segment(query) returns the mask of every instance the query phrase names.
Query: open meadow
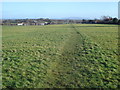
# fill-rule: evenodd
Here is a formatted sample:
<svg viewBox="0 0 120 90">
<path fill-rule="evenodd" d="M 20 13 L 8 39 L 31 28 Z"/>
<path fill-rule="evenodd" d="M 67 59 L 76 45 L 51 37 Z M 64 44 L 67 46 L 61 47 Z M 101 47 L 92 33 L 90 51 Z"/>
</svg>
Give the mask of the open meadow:
<svg viewBox="0 0 120 90">
<path fill-rule="evenodd" d="M 64 87 L 73 88 L 115 88 L 120 87 L 119 80 L 120 82 L 119 73 L 120 75 L 118 68 L 119 70 L 118 51 L 118 26 L 116 25 L 92 24 L 62 24 L 60 25 L 55 25 L 33 26 L 3 26 L 2 48 L 3 52 L 2 57 L 2 80 L 3 88 L 11 87 L 22 88 L 58 88 L 66 88 Z"/>
</svg>

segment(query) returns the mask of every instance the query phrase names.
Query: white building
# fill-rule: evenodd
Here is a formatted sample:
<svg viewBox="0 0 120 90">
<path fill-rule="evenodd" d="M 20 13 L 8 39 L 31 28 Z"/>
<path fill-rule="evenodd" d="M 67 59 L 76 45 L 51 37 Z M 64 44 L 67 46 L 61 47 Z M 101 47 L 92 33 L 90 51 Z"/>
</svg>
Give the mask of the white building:
<svg viewBox="0 0 120 90">
<path fill-rule="evenodd" d="M 40 23 L 40 25 L 45 25 L 45 23 Z"/>
<path fill-rule="evenodd" d="M 20 26 L 24 25 L 24 23 L 19 23 L 16 25 Z"/>
</svg>

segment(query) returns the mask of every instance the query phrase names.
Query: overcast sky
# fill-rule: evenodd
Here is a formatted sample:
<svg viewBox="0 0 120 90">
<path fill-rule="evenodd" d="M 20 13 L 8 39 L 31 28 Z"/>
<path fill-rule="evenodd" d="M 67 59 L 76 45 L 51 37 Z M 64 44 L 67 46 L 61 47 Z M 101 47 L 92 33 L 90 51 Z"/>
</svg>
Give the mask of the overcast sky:
<svg viewBox="0 0 120 90">
<path fill-rule="evenodd" d="M 116 2 L 6 2 L 2 3 L 2 13 L 3 19 L 14 19 L 31 18 L 49 18 L 62 19 L 71 17 L 76 18 L 92 18 L 90 19 L 96 18 L 100 18 L 100 17 L 105 15 L 107 16 L 118 17 L 118 3 Z"/>
</svg>

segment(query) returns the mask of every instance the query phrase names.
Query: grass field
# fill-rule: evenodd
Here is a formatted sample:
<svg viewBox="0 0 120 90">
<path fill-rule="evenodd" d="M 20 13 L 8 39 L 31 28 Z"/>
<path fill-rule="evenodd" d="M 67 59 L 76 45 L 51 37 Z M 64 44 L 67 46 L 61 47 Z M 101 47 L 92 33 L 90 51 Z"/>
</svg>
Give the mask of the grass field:
<svg viewBox="0 0 120 90">
<path fill-rule="evenodd" d="M 9 87 L 26 88 L 24 87 L 31 88 L 51 88 L 53 87 L 58 88 L 62 88 L 66 87 L 73 88 L 115 88 L 120 87 L 119 80 L 120 82 L 119 73 L 119 63 L 117 55 L 118 55 L 118 29 L 117 25 L 87 24 L 67 24 L 65 25 L 57 25 L 35 26 L 3 26 L 3 38 L 2 45 L 3 51 L 2 58 L 3 56 L 2 68 L 2 72 L 3 88 Z"/>
</svg>

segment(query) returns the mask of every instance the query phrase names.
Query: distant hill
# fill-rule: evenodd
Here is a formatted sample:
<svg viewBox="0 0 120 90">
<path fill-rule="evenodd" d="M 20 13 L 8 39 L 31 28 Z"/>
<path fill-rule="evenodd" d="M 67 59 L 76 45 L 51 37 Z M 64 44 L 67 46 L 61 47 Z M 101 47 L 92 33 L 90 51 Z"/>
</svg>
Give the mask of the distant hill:
<svg viewBox="0 0 120 90">
<path fill-rule="evenodd" d="M 67 18 L 63 18 L 61 19 L 66 19 L 77 20 L 87 19 L 88 18 L 78 17 L 65 17 Z"/>
</svg>

